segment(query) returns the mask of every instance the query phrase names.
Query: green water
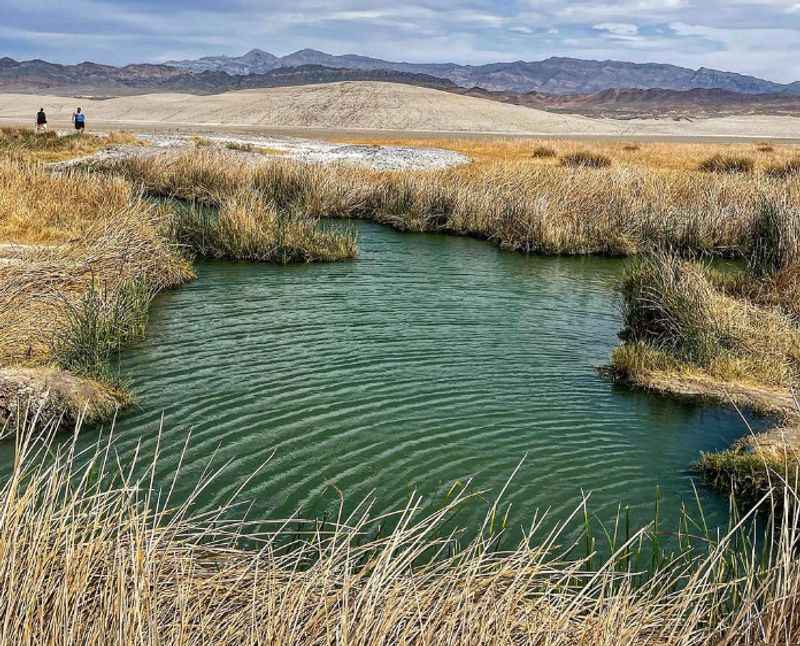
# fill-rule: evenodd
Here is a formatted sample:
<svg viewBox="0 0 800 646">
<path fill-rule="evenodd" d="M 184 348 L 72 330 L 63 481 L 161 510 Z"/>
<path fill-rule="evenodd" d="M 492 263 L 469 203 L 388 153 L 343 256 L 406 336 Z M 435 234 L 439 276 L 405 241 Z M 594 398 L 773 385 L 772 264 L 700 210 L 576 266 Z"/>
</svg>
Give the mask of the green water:
<svg viewBox="0 0 800 646">
<path fill-rule="evenodd" d="M 401 234 L 379 225 L 359 223 L 360 257 L 356 262 L 288 267 L 216 262 L 199 263 L 197 281 L 156 299 L 147 340 L 122 355 L 121 370 L 138 398 L 138 407 L 121 415 L 114 432 L 123 464 L 140 443 L 144 457 L 153 453 L 162 416 L 161 459 L 163 483 L 171 477 L 189 432 L 192 436 L 176 494 L 186 496 L 210 461 L 227 469 L 199 499 L 201 509 L 221 505 L 270 454 L 272 460 L 244 489 L 240 498 L 252 505 L 252 517 L 284 518 L 300 510 L 305 517 L 334 512 L 340 502 L 334 484 L 353 504 L 374 491 L 378 510 L 400 508 L 414 489 L 434 504 L 444 499 L 454 482 L 473 479 L 475 487 L 497 492 L 522 459 L 526 458 L 507 494 L 515 524 L 527 525 L 536 509 L 550 509 L 554 519 L 567 517 L 584 492 L 592 492 L 591 509 L 600 519 L 611 519 L 620 504 L 631 505 L 634 521 L 650 521 L 658 488 L 666 516 L 675 515 L 682 499 L 691 505 L 694 496 L 689 468 L 700 452 L 724 448 L 747 431 L 734 411 L 693 406 L 613 386 L 594 369 L 608 362 L 621 322 L 616 289 L 624 261 L 598 258 L 567 259 L 530 257 L 504 252 L 476 240 L 425 234 Z M 728 503 L 698 485 L 710 522 L 724 522 Z M 465 520 L 476 523 L 485 510 L 477 504 Z M 97 436 L 89 431 L 81 441 L 87 444 Z"/>
</svg>

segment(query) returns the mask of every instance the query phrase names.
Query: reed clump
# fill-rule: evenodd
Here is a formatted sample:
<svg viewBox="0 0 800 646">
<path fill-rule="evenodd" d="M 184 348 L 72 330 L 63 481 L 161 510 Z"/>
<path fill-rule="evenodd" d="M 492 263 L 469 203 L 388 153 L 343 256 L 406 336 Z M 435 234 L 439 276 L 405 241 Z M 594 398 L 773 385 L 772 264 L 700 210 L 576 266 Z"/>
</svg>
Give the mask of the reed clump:
<svg viewBox="0 0 800 646">
<path fill-rule="evenodd" d="M 672 247 L 687 255 L 707 254 L 744 257 L 751 243 L 763 200 L 800 204 L 797 188 L 767 181 L 761 176 L 714 175 L 681 171 L 651 171 L 622 166 L 603 169 L 569 168 L 520 162 L 499 163 L 431 172 L 379 172 L 351 167 L 314 165 L 285 160 L 270 160 L 256 166 L 226 159 L 205 150 L 173 158 L 127 159 L 108 166 L 103 170 L 143 186 L 150 193 L 215 204 L 221 195 L 232 195 L 243 187 L 251 187 L 276 206 L 313 217 L 368 218 L 402 229 L 449 232 L 489 240 L 505 248 L 529 253 L 631 255 L 659 247 Z"/>
<path fill-rule="evenodd" d="M 755 167 L 755 163 L 751 158 L 740 156 L 717 154 L 705 160 L 700 164 L 699 169 L 704 172 L 711 173 L 743 174 L 752 173 Z"/>
<path fill-rule="evenodd" d="M 565 533 L 568 524 L 551 524 L 546 514 L 538 516 L 518 534 L 499 529 L 492 520 L 500 501 L 493 502 L 482 528 L 454 532 L 446 526 L 454 512 L 472 500 L 468 492 L 455 495 L 438 510 L 426 513 L 418 495 L 396 513 L 378 514 L 369 500 L 329 523 L 305 523 L 299 532 L 280 523 L 238 521 L 234 504 L 201 515 L 194 512 L 191 501 L 170 500 L 170 477 L 160 486 L 156 474 L 158 463 L 117 465 L 113 442 L 99 442 L 93 451 L 80 453 L 72 442 L 56 443 L 50 434 L 32 436 L 26 420 L 20 422 L 13 470 L 0 485 L 0 585 L 0 640 L 20 644 L 272 643 L 285 645 L 390 643 L 487 645 L 544 643 L 556 646 L 623 644 L 730 644 L 734 646 L 795 643 L 800 639 L 797 493 L 791 486 L 762 498 L 718 536 L 698 520 L 680 524 L 674 553 L 659 548 L 663 527 L 626 528 L 623 517 L 609 530 L 594 537 L 587 526 L 586 542 L 606 541 L 611 557 L 602 560 L 593 550 L 581 556 Z M 759 509 L 770 519 L 757 534 L 749 521 Z M 214 485 L 213 475 L 197 483 L 197 492 Z M 585 500 L 574 512 L 588 515 Z M 786 512 L 768 516 L 779 503 Z M 179 467 L 172 478 L 186 477 Z"/>
<path fill-rule="evenodd" d="M 93 282 L 75 299 L 65 300 L 63 311 L 64 320 L 53 339 L 51 351 L 53 360 L 57 366 L 73 374 L 110 384 L 116 384 L 116 377 L 112 368 L 113 357 L 124 347 L 144 337 L 150 305 L 154 294 L 152 287 L 143 279 L 127 281 L 114 285 L 98 285 Z"/>
<path fill-rule="evenodd" d="M 358 254 L 356 236 L 337 230 L 324 230 L 317 220 L 285 210 L 278 209 L 273 203 L 265 201 L 253 191 L 242 191 L 221 199 L 218 209 L 213 209 L 194 203 L 176 205 L 172 234 L 178 242 L 203 257 L 285 264 L 303 262 L 330 262 L 354 257 Z"/>
<path fill-rule="evenodd" d="M 765 171 L 768 176 L 778 179 L 790 179 L 800 175 L 800 157 L 796 157 L 781 163 L 768 166 Z"/>
<path fill-rule="evenodd" d="M 584 151 L 580 151 L 563 156 L 560 163 L 564 166 L 574 168 L 585 168 L 596 169 L 607 168 L 612 165 L 612 161 L 610 157 L 603 154 Z"/>
<path fill-rule="evenodd" d="M 548 159 L 557 157 L 557 153 L 552 147 L 541 145 L 537 145 L 532 149 L 531 153 L 531 157 L 537 159 Z"/>
<path fill-rule="evenodd" d="M 625 336 L 626 341 L 648 345 L 659 351 L 667 353 L 680 362 L 702 369 L 715 378 L 735 382 L 752 382 L 772 387 L 792 388 L 800 383 L 800 330 L 791 319 L 778 311 L 757 306 L 731 297 L 719 291 L 698 264 L 683 260 L 670 253 L 659 253 L 639 260 L 628 270 L 623 284 Z"/>
<path fill-rule="evenodd" d="M 800 208 L 785 198 L 778 200 L 764 200 L 760 205 L 754 224 L 753 239 L 747 257 L 748 269 L 755 278 L 764 278 L 785 271 L 800 263 Z"/>
</svg>

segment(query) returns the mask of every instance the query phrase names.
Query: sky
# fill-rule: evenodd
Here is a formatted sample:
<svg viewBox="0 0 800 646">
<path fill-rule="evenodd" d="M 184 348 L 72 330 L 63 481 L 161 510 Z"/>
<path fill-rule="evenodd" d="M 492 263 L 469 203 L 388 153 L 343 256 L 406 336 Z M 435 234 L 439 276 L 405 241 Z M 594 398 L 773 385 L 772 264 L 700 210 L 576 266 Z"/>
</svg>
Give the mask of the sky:
<svg viewBox="0 0 800 646">
<path fill-rule="evenodd" d="M 297 0 L 279 2 L 271 0 L 76 0 L 35 3 L 28 0 L 1 0 L 0 55 L 20 59 L 39 58 L 62 63 L 89 61 L 118 65 L 133 62 L 154 62 L 219 54 L 239 55 L 255 47 L 280 55 L 308 47 L 336 54 L 353 53 L 393 60 L 471 64 L 517 60 L 538 60 L 552 56 L 668 63 L 695 68 L 703 66 L 758 76 L 780 82 L 800 80 L 800 0 L 406 0 Z"/>
</svg>

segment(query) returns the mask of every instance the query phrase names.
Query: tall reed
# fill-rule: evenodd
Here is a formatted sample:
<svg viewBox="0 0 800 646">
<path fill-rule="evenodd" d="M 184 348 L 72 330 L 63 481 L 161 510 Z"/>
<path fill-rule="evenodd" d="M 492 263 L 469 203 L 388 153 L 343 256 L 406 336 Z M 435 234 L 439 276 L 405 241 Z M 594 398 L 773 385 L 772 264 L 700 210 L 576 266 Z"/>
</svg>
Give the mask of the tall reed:
<svg viewBox="0 0 800 646">
<path fill-rule="evenodd" d="M 764 202 L 800 205 L 799 187 L 759 176 L 713 175 L 688 171 L 660 171 L 622 166 L 604 169 L 569 168 L 520 162 L 498 163 L 432 172 L 378 172 L 350 167 L 311 165 L 285 160 L 268 161 L 255 167 L 203 150 L 174 158 L 129 159 L 105 166 L 105 171 L 128 179 L 155 194 L 211 202 L 249 186 L 280 208 L 314 217 L 372 218 L 400 229 L 448 232 L 488 239 L 508 249 L 547 254 L 585 254 L 628 255 L 668 246 L 687 255 L 709 254 L 744 257 L 750 247 Z"/>
<path fill-rule="evenodd" d="M 16 429 L 16 461 L 0 492 L 0 641 L 21 644 L 196 644 L 438 644 L 580 644 L 739 645 L 796 643 L 800 639 L 797 494 L 792 487 L 763 496 L 747 514 L 735 517 L 731 529 L 717 536 L 698 519 L 682 521 L 672 557 L 653 559 L 651 568 L 636 561 L 645 545 L 658 549 L 665 529 L 656 521 L 640 530 L 626 529 L 624 516 L 604 534 L 588 537 L 589 554 L 572 559 L 563 524 L 550 525 L 546 515 L 536 515 L 527 528 L 507 537 L 509 548 L 500 548 L 496 518 L 499 500 L 491 504 L 483 527 L 472 528 L 470 540 L 458 547 L 460 534 L 445 528 L 454 511 L 471 500 L 469 492 L 460 490 L 437 511 L 423 512 L 423 500 L 414 494 L 406 507 L 389 514 L 377 513 L 369 500 L 326 524 L 307 522 L 299 534 L 285 522 L 259 524 L 272 529 L 256 533 L 257 523 L 235 520 L 236 500 L 218 510 L 197 514 L 192 503 L 202 489 L 214 486 L 214 473 L 205 474 L 188 500 L 171 500 L 169 480 L 159 487 L 155 473 L 157 458 L 151 465 L 117 464 L 111 435 L 87 452 L 79 452 L 72 441 L 55 443 L 52 433 L 31 435 L 29 418 Z M 754 523 L 756 508 L 768 513 L 779 501 L 785 513 L 766 517 L 766 524 Z M 601 558 L 594 548 L 601 541 L 613 548 L 610 558 Z M 574 510 L 576 519 L 587 513 L 585 501 Z M 375 533 L 376 526 L 392 526 L 390 531 Z M 172 478 L 186 477 L 179 465 Z"/>
</svg>

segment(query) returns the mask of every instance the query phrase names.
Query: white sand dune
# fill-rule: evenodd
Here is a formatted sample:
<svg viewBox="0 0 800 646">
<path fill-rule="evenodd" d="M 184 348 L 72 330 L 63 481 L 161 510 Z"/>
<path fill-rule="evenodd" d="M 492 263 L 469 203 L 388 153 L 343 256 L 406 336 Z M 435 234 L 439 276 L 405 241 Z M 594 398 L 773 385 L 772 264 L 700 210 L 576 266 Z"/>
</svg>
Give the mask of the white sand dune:
<svg viewBox="0 0 800 646">
<path fill-rule="evenodd" d="M 45 108 L 51 121 L 67 121 L 76 105 L 81 105 L 90 121 L 129 123 L 189 124 L 201 126 L 238 126 L 327 128 L 529 133 L 582 133 L 615 134 L 619 128 L 611 123 L 578 116 L 557 114 L 429 89 L 392 83 L 372 82 L 345 82 L 330 84 L 240 91 L 208 96 L 177 94 L 154 94 L 99 100 L 0 93 L 0 119 L 31 119 L 40 106 Z"/>
<path fill-rule="evenodd" d="M 328 84 L 240 91 L 208 96 L 171 93 L 132 96 L 101 100 L 58 96 L 42 96 L 19 94 L 0 94 L 0 122 L 32 122 L 38 107 L 45 107 L 53 124 L 67 124 L 76 105 L 82 105 L 91 124 L 141 126 L 160 125 L 216 127 L 243 126 L 259 128 L 374 129 L 398 131 L 414 131 L 565 135 L 598 135 L 691 136 L 800 138 L 800 118 L 759 115 L 704 119 L 692 121 L 595 119 L 574 115 L 558 114 L 430 89 L 384 82 L 342 82 Z"/>
</svg>

